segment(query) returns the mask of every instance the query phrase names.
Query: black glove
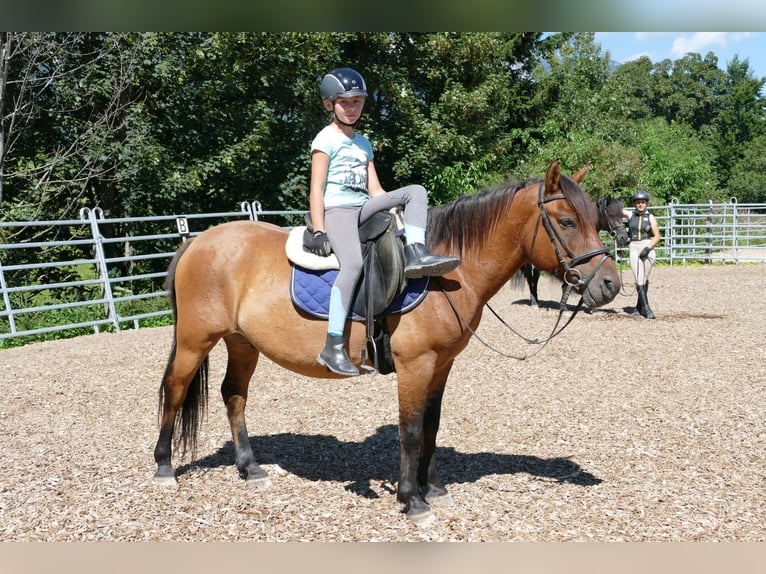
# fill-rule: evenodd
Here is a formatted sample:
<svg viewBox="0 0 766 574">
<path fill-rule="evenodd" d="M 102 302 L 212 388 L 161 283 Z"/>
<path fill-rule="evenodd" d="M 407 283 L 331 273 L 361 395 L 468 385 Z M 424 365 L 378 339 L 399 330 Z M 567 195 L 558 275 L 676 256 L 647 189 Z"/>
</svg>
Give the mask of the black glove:
<svg viewBox="0 0 766 574">
<path fill-rule="evenodd" d="M 304 247 L 313 254 L 324 257 L 329 256 L 332 252 L 331 244 L 325 232 L 323 231 L 316 231 L 312 234 L 306 230 L 304 234 Z"/>
<path fill-rule="evenodd" d="M 642 261 L 646 259 L 649 255 L 651 251 L 649 247 L 644 247 L 646 248 L 643 248 L 639 255 L 639 257 Z"/>
</svg>

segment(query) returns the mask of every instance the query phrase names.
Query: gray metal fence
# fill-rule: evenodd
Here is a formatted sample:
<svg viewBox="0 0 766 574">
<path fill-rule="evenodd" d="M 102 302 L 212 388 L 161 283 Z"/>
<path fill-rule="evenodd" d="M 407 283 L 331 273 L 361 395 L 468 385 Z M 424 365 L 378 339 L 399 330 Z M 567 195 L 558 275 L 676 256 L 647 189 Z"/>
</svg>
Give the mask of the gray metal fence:
<svg viewBox="0 0 766 574">
<path fill-rule="evenodd" d="M 126 325 L 138 328 L 143 321 L 172 314 L 163 285 L 168 264 L 181 241 L 197 235 L 212 225 L 239 219 L 257 220 L 259 216 L 294 214 L 298 212 L 264 212 L 258 202 L 242 202 L 239 211 L 205 214 L 190 214 L 135 218 L 108 218 L 100 208 L 83 208 L 76 220 L 0 222 L 0 291 L 3 297 L 0 312 L 0 347 L 4 346 L 4 340 L 67 331 L 80 335 L 83 331 L 120 330 Z M 122 230 L 121 235 L 114 235 L 113 230 Z"/>
<path fill-rule="evenodd" d="M 305 211 L 264 211 L 257 202 L 241 202 L 239 211 L 221 213 L 174 215 L 138 218 L 108 218 L 100 208 L 83 209 L 78 220 L 0 222 L 0 286 L 3 302 L 0 312 L 0 348 L 6 340 L 66 331 L 76 334 L 140 327 L 153 319 L 171 314 L 163 284 L 168 263 L 181 241 L 197 235 L 212 225 L 238 219 L 254 220 L 276 216 L 298 219 Z M 671 265 L 694 263 L 698 264 L 766 262 L 766 204 L 739 204 L 733 199 L 729 203 L 692 205 L 673 204 L 650 208 L 657 218 L 664 240 L 657 249 L 659 261 Z M 627 250 L 616 250 L 618 263 L 627 259 Z"/>
<path fill-rule="evenodd" d="M 740 204 L 733 197 L 728 203 L 684 204 L 673 202 L 668 205 L 648 208 L 657 218 L 663 240 L 657 247 L 657 261 L 671 265 L 729 263 L 766 263 L 766 204 Z M 617 260 L 628 260 L 628 248 L 617 250 Z"/>
</svg>

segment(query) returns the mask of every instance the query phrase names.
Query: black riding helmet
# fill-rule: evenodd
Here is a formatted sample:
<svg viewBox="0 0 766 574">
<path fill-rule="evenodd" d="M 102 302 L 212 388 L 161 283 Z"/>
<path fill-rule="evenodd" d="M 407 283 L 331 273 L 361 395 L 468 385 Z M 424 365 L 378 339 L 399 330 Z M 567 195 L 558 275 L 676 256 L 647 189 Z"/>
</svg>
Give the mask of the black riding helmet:
<svg viewBox="0 0 766 574">
<path fill-rule="evenodd" d="M 634 193 L 632 197 L 632 201 L 634 202 L 638 200 L 644 200 L 648 202 L 650 198 L 649 193 L 645 190 L 639 189 Z"/>
<path fill-rule="evenodd" d="M 320 89 L 322 99 L 328 99 L 332 102 L 339 97 L 349 98 L 355 96 L 367 97 L 366 84 L 364 80 L 360 74 L 351 68 L 338 68 L 333 70 L 324 76 L 321 82 Z"/>
</svg>

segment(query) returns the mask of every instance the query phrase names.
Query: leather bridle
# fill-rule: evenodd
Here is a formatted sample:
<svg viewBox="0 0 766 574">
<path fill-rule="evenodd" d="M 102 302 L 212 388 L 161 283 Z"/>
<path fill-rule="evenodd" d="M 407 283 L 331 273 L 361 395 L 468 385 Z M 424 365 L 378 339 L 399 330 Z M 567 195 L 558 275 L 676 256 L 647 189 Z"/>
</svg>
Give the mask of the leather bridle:
<svg viewBox="0 0 766 574">
<path fill-rule="evenodd" d="M 564 193 L 544 197 L 544 183 L 540 182 L 538 189 L 538 204 L 540 213 L 533 237 L 531 250 L 533 252 L 539 226 L 541 221 L 551 241 L 560 265 L 563 269 L 562 279 L 569 288 L 578 287 L 584 290 L 609 257 L 611 257 L 611 251 L 605 246 L 591 249 L 579 255 L 575 255 L 566 244 L 553 224 L 550 216 L 545 208 L 545 204 L 559 200 L 566 200 Z M 579 265 L 599 255 L 604 255 L 587 279 L 583 280 L 582 274 L 577 267 Z"/>
<path fill-rule="evenodd" d="M 540 352 L 552 338 L 561 333 L 574 318 L 583 305 L 583 295 L 569 318 L 564 325 L 559 328 L 559 324 L 566 308 L 566 303 L 573 288 L 579 287 L 584 291 L 592 279 L 611 255 L 611 251 L 605 246 L 589 250 L 579 255 L 575 255 L 565 243 L 556 229 L 545 207 L 547 203 L 559 200 L 567 200 L 563 193 L 544 197 L 544 183 L 540 182 L 538 189 L 538 200 L 539 214 L 534 233 L 530 253 L 534 251 L 534 246 L 541 221 L 547 233 L 552 244 L 560 265 L 564 269 L 562 278 L 565 284 L 562 295 L 558 317 L 548 337 L 542 341 L 525 337 L 515 330 L 496 313 L 488 303 L 485 305 L 505 327 L 528 343 L 541 345 L 535 352 L 524 356 L 518 356 L 504 352 L 488 344 L 480 338 L 460 314 L 440 278 L 436 278 L 442 291 L 460 322 L 481 344 L 504 357 L 524 360 Z M 583 279 L 582 273 L 575 267 L 599 255 L 603 256 L 587 279 Z"/>
</svg>

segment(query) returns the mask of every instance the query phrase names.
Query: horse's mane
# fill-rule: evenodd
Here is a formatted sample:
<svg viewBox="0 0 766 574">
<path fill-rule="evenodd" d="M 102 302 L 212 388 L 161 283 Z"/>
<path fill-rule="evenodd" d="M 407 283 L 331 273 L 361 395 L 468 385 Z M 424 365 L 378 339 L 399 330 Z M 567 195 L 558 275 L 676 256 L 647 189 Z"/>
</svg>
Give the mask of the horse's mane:
<svg viewBox="0 0 766 574">
<path fill-rule="evenodd" d="M 484 244 L 507 215 L 517 191 L 542 182 L 541 178 L 531 178 L 522 182 L 517 182 L 510 179 L 473 194 L 461 196 L 452 202 L 429 208 L 427 235 L 430 246 L 446 246 L 450 252 L 461 254 L 467 249 L 478 249 Z M 573 179 L 563 174 L 560 179 L 561 190 L 576 212 L 579 224 L 598 221 L 594 204 Z"/>
</svg>

